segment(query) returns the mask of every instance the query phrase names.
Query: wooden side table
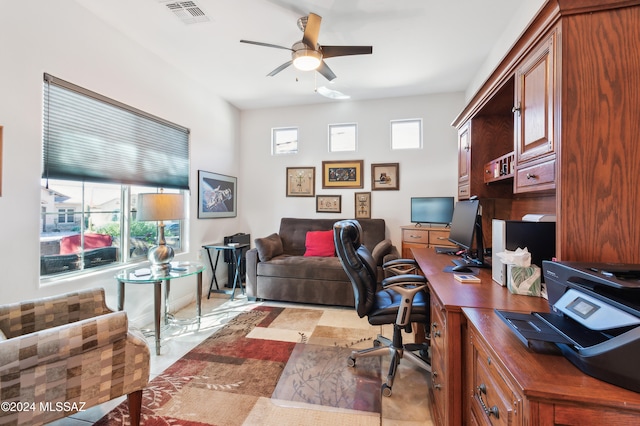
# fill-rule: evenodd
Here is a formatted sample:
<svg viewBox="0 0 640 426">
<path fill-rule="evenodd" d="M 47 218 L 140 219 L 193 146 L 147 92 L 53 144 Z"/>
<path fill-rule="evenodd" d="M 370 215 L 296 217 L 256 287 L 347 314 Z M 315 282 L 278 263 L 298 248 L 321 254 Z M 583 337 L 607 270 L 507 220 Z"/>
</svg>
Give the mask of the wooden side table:
<svg viewBox="0 0 640 426">
<path fill-rule="evenodd" d="M 233 243 L 231 244 L 217 243 L 215 244 L 209 244 L 201 246 L 206 249 L 212 272 L 212 279 L 209 288 L 208 297 L 209 299 L 211 293 L 219 292 L 220 293 L 231 294 L 230 300 L 234 299 L 235 292 L 238 282 L 243 295 L 244 295 L 244 288 L 242 284 L 241 267 L 243 256 L 243 250 L 248 249 L 250 244 L 241 244 Z M 217 281 L 216 272 L 220 255 L 225 250 L 230 251 L 232 255 L 233 263 L 235 270 L 232 290 L 228 291 L 220 289 Z M 215 263 L 213 260 L 211 253 L 212 250 L 216 251 Z M 214 283 L 216 287 L 215 291 L 213 287 Z"/>
</svg>

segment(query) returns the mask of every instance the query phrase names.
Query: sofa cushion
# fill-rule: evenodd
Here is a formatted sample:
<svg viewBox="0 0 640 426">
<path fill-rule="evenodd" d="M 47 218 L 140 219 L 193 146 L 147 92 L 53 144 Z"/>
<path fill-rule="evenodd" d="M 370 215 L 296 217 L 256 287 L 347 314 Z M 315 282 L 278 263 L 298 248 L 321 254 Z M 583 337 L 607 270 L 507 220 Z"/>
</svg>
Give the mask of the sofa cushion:
<svg viewBox="0 0 640 426">
<path fill-rule="evenodd" d="M 374 248 L 371 254 L 374 260 L 376 265 L 381 265 L 384 257 L 389 251 L 392 245 L 391 241 L 388 238 L 379 242 Z"/>
<path fill-rule="evenodd" d="M 285 254 L 274 258 L 267 262 L 259 262 L 257 266 L 257 276 L 305 279 L 323 281 L 343 281 L 348 282 L 349 280 L 340 262 L 339 258 L 335 257 L 316 257 L 290 256 Z"/>
<path fill-rule="evenodd" d="M 333 237 L 333 233 L 332 229 L 327 231 L 307 231 L 305 244 L 306 250 L 303 256 L 311 256 L 330 257 L 335 256 L 335 247 Z"/>
<path fill-rule="evenodd" d="M 282 242 L 280 236 L 276 233 L 275 233 L 263 238 L 259 238 L 254 240 L 260 261 L 263 262 L 271 260 L 272 258 L 283 254 L 283 249 Z"/>
</svg>

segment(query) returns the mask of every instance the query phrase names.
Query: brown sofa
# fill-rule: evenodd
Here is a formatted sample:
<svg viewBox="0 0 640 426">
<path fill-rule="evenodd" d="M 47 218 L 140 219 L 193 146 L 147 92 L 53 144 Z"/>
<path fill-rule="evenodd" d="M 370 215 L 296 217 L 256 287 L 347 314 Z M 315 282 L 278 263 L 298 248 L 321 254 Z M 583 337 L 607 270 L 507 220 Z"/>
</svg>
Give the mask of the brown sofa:
<svg viewBox="0 0 640 426">
<path fill-rule="evenodd" d="M 246 253 L 246 282 L 247 294 L 250 300 L 271 300 L 339 306 L 354 306 L 354 298 L 352 286 L 337 257 L 304 256 L 306 249 L 305 243 L 308 231 L 329 231 L 333 229 L 333 224 L 341 219 L 316 219 L 282 218 L 279 231 L 267 237 L 255 239 L 255 246 Z M 385 221 L 381 219 L 359 219 L 363 231 L 364 244 L 370 250 L 378 265 L 378 273 L 379 281 L 383 278 L 382 266 L 384 262 L 398 258 L 399 254 L 397 250 L 386 237 Z"/>
</svg>

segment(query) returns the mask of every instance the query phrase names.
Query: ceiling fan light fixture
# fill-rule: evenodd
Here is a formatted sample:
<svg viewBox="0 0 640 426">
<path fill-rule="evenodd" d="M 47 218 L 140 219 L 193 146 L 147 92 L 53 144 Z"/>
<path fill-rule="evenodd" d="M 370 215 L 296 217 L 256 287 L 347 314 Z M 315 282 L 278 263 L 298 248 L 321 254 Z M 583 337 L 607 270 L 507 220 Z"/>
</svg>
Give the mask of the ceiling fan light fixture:
<svg viewBox="0 0 640 426">
<path fill-rule="evenodd" d="M 309 71 L 317 69 L 320 65 L 322 60 L 322 54 L 318 51 L 310 49 L 305 48 L 294 51 L 292 55 L 293 57 L 293 65 L 298 69 L 302 71 Z"/>
</svg>

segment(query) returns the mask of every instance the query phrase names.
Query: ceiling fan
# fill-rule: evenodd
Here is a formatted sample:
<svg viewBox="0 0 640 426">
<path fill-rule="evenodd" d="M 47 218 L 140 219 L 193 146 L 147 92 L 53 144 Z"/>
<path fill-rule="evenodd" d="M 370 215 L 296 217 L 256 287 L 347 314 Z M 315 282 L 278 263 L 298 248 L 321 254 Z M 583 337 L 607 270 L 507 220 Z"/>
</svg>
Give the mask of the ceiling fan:
<svg viewBox="0 0 640 426">
<path fill-rule="evenodd" d="M 292 53 L 292 59 L 273 70 L 268 76 L 274 76 L 292 64 L 297 68 L 304 71 L 316 70 L 328 80 L 331 81 L 337 77 L 327 65 L 324 60 L 332 57 L 353 55 L 372 54 L 372 46 L 325 46 L 318 44 L 318 37 L 322 18 L 318 15 L 310 12 L 309 15 L 298 19 L 298 26 L 303 32 L 303 36 L 301 40 L 294 43 L 291 48 L 273 44 L 247 40 L 240 40 L 240 42 L 262 46 L 290 50 Z"/>
</svg>

